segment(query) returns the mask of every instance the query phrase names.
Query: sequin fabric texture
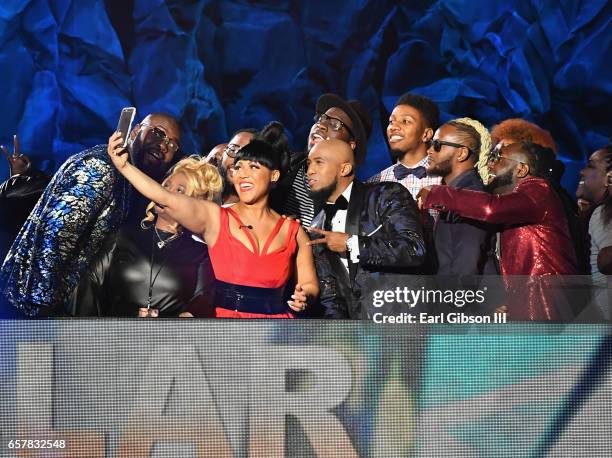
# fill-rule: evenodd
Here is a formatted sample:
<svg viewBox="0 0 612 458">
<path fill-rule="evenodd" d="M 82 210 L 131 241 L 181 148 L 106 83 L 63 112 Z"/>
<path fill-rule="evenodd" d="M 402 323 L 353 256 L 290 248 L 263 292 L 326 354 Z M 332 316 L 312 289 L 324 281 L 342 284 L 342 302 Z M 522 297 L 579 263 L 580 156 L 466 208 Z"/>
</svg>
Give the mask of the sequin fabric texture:
<svg viewBox="0 0 612 458">
<path fill-rule="evenodd" d="M 107 236 L 115 232 L 124 220 L 128 209 L 129 189 L 127 182 L 114 168 L 106 151 L 106 145 L 98 145 L 69 158 L 56 173 L 19 233 L 2 266 L 0 273 L 0 283 L 3 293 L 10 303 L 29 316 L 39 316 L 42 310 L 64 306 L 78 281 L 80 271 L 87 266 L 99 250 Z"/>
<path fill-rule="evenodd" d="M 577 275 L 577 262 L 564 211 L 560 200 L 548 183 L 542 178 L 531 177 L 521 181 L 510 194 L 492 195 L 483 192 L 439 186 L 433 188 L 425 202 L 425 208 L 435 208 L 446 211 L 454 211 L 466 217 L 502 226 L 500 245 L 500 265 L 511 304 L 516 308 L 508 308 L 512 320 L 539 321 L 569 321 L 571 312 L 559 301 L 555 290 L 561 288 L 563 275 Z"/>
</svg>

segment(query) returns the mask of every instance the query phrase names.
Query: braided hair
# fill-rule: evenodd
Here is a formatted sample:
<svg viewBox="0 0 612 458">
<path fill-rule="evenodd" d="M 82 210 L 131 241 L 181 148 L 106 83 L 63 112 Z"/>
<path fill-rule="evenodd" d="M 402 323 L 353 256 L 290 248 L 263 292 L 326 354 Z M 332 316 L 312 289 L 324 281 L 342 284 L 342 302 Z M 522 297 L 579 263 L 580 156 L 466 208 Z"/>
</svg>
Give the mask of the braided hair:
<svg viewBox="0 0 612 458">
<path fill-rule="evenodd" d="M 480 177 L 486 185 L 489 181 L 488 157 L 492 146 L 491 136 L 485 126 L 475 119 L 465 117 L 455 119 L 446 123 L 456 129 L 461 141 L 473 151 L 478 153 L 477 167 Z"/>
</svg>

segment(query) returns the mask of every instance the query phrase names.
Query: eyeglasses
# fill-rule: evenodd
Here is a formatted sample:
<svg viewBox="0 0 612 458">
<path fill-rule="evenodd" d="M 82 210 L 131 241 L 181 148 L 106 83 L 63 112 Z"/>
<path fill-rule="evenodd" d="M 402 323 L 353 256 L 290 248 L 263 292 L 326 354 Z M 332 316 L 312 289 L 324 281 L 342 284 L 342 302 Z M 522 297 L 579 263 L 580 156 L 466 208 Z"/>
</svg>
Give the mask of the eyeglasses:
<svg viewBox="0 0 612 458">
<path fill-rule="evenodd" d="M 502 156 L 501 151 L 504 145 L 500 143 L 495 146 L 489 153 L 488 162 L 490 164 L 494 164 L 498 162 L 502 159 L 504 159 L 523 164 L 524 162 L 508 157 L 504 156 Z"/>
<path fill-rule="evenodd" d="M 150 127 L 154 135 L 165 144 L 169 152 L 174 153 L 178 152 L 179 146 L 176 142 L 169 138 L 163 130 L 158 127 L 147 124 L 141 124 L 144 126 Z"/>
<path fill-rule="evenodd" d="M 231 158 L 235 158 L 235 157 L 242 147 L 242 146 L 233 143 L 229 143 L 226 147 L 224 151 L 224 153 L 228 155 L 227 156 Z"/>
<path fill-rule="evenodd" d="M 324 113 L 316 113 L 313 118 L 314 123 L 319 123 L 328 125 L 335 131 L 340 131 L 344 127 L 348 131 L 351 136 L 354 136 L 351 130 L 344 122 L 337 118 L 331 117 Z"/>
<path fill-rule="evenodd" d="M 436 139 L 434 140 L 428 140 L 426 143 L 428 149 L 431 148 L 438 154 L 441 150 L 442 146 L 448 146 L 456 148 L 466 148 L 469 154 L 474 153 L 470 148 L 464 145 L 456 143 Z"/>
</svg>

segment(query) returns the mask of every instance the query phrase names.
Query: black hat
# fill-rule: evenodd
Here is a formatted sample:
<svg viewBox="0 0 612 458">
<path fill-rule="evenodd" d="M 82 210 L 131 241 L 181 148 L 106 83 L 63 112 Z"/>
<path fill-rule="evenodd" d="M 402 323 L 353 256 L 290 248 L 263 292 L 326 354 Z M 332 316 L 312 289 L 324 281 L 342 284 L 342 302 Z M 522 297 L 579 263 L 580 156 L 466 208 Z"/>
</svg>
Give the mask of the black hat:
<svg viewBox="0 0 612 458">
<path fill-rule="evenodd" d="M 359 100 L 352 100 L 346 101 L 336 94 L 327 93 L 320 96 L 316 104 L 316 109 L 317 113 L 324 113 L 330 108 L 335 107 L 344 111 L 349 117 L 353 125 L 352 132 L 355 138 L 356 145 L 355 154 L 355 161 L 357 165 L 361 165 L 365 160 L 368 140 L 372 129 L 372 121 L 364 105 Z"/>
</svg>

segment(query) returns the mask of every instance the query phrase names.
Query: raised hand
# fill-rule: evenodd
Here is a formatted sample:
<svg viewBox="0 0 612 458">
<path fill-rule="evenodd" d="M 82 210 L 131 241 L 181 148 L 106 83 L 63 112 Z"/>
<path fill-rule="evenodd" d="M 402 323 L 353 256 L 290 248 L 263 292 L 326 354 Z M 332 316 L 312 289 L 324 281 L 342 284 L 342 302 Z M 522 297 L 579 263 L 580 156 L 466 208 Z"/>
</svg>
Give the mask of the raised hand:
<svg viewBox="0 0 612 458">
<path fill-rule="evenodd" d="M 114 132 L 109 139 L 107 149 L 107 151 L 112 161 L 116 168 L 120 170 L 124 168 L 128 162 L 129 156 L 127 148 L 122 148 L 121 146 L 124 141 L 122 137 L 120 132 Z"/>
<path fill-rule="evenodd" d="M 14 149 L 12 155 L 9 151 L 4 145 L 0 145 L 0 149 L 6 157 L 9 163 L 9 169 L 11 177 L 15 175 L 22 174 L 28 171 L 31 166 L 31 162 L 29 158 L 25 155 L 20 152 L 20 144 L 17 135 L 13 136 Z"/>
<path fill-rule="evenodd" d="M 305 310 L 307 306 L 307 301 L 308 297 L 302 288 L 298 283 L 295 287 L 293 295 L 291 296 L 292 300 L 286 301 L 291 309 L 297 312 L 301 312 Z"/>
</svg>

